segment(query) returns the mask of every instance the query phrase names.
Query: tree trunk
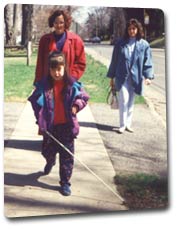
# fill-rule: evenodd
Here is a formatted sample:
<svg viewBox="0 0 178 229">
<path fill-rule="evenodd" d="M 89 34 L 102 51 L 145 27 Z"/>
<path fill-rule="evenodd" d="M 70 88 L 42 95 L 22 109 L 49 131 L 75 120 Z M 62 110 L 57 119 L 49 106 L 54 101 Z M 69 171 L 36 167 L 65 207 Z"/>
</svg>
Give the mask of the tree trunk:
<svg viewBox="0 0 178 229">
<path fill-rule="evenodd" d="M 119 37 L 122 37 L 124 34 L 125 29 L 126 25 L 126 20 L 124 10 L 121 8 L 115 8 L 117 7 L 113 8 L 113 24 L 114 22 L 113 26 L 114 40 Z"/>
<path fill-rule="evenodd" d="M 17 4 L 9 4 L 5 6 L 4 13 L 5 31 L 5 44 L 8 45 L 16 45 L 16 39 L 18 30 L 17 26 L 18 28 L 19 10 L 19 5 Z"/>
<path fill-rule="evenodd" d="M 13 9 L 13 36 L 12 40 L 13 38 L 13 43 L 16 44 L 17 30 L 18 16 L 18 5 L 16 4 L 14 4 Z"/>
<path fill-rule="evenodd" d="M 22 45 L 28 46 L 26 45 L 29 43 L 27 42 L 32 40 L 32 23 L 33 9 L 33 5 L 31 4 L 23 4 L 22 7 Z"/>
<path fill-rule="evenodd" d="M 5 44 L 8 45 L 12 44 L 12 35 L 13 37 L 12 24 L 11 16 L 12 10 L 12 5 L 9 4 L 5 6 L 4 10 L 4 14 L 5 30 Z"/>
</svg>

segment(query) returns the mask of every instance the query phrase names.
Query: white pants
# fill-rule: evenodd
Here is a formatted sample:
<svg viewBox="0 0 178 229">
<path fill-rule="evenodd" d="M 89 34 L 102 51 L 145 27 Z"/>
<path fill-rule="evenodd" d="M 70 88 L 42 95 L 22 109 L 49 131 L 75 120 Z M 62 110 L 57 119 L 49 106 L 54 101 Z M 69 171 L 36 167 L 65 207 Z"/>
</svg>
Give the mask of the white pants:
<svg viewBox="0 0 178 229">
<path fill-rule="evenodd" d="M 120 128 L 122 128 L 131 127 L 132 121 L 133 112 L 134 106 L 135 94 L 134 89 L 131 82 L 131 78 L 129 77 L 122 86 L 119 92 L 117 93 L 119 105 L 120 123 Z"/>
</svg>

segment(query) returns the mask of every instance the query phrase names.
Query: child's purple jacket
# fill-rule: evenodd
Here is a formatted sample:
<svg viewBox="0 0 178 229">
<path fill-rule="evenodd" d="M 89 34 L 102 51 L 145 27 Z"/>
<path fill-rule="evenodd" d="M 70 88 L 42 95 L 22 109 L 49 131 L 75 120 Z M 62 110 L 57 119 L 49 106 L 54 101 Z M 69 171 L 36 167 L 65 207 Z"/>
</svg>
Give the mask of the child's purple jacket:
<svg viewBox="0 0 178 229">
<path fill-rule="evenodd" d="M 53 130 L 54 110 L 54 99 L 53 90 L 48 77 L 45 77 L 40 81 L 36 83 L 36 87 L 32 93 L 32 94 L 28 99 L 31 103 L 36 119 L 36 123 L 38 124 L 40 132 L 51 131 Z M 68 85 L 65 89 L 63 93 L 64 97 L 64 105 L 67 122 L 68 123 L 70 124 L 72 133 L 74 138 L 78 135 L 79 131 L 79 126 L 77 118 L 77 116 L 72 114 L 72 106 L 75 105 L 78 107 L 78 111 L 82 110 L 87 104 L 87 102 L 89 98 L 88 94 L 85 92 L 81 83 L 77 81 L 72 78 L 70 78 L 69 82 L 66 84 Z"/>
</svg>

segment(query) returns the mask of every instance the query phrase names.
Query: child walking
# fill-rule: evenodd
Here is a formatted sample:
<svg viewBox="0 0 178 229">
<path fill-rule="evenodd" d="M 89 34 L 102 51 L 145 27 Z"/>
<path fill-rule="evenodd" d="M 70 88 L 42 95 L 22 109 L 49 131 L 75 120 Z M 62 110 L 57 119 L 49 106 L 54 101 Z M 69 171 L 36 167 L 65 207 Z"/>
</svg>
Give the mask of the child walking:
<svg viewBox="0 0 178 229">
<path fill-rule="evenodd" d="M 81 83 L 71 76 L 69 76 L 67 69 L 67 65 L 64 54 L 55 51 L 49 54 L 49 75 L 46 77 L 42 77 L 42 79 L 35 84 L 36 87 L 32 94 L 28 99 L 31 102 L 40 132 L 43 136 L 42 149 L 42 154 L 46 160 L 46 164 L 44 168 L 44 173 L 45 175 L 49 174 L 52 168 L 56 162 L 56 155 L 59 151 L 59 172 L 60 180 L 59 182 L 61 186 L 60 190 L 63 195 L 67 196 L 71 194 L 71 185 L 70 181 L 72 174 L 74 163 L 74 157 L 67 152 L 52 139 L 47 135 L 45 131 L 49 132 L 66 147 L 74 154 L 74 140 L 77 136 L 79 132 L 79 126 L 76 114 L 85 107 L 89 98 L 88 94 L 84 90 Z"/>
</svg>

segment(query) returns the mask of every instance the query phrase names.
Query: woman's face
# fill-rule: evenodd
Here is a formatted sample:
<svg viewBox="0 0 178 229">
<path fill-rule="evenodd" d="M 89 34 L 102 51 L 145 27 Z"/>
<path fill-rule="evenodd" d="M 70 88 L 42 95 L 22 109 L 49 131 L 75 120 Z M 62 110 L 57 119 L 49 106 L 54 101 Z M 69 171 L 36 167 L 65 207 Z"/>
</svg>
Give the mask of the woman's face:
<svg viewBox="0 0 178 229">
<path fill-rule="evenodd" d="M 134 25 L 130 25 L 128 28 L 128 33 L 129 37 L 133 38 L 136 37 L 136 36 L 138 32 L 137 26 L 136 28 Z"/>
<path fill-rule="evenodd" d="M 59 65 L 54 68 L 50 68 L 50 75 L 54 80 L 58 81 L 63 79 L 64 73 L 64 65 Z"/>
<path fill-rule="evenodd" d="M 56 34 L 60 35 L 60 34 L 64 33 L 65 27 L 65 23 L 63 15 L 59 15 L 61 16 L 57 16 L 55 19 L 54 24 L 53 22 L 54 29 Z"/>
</svg>

